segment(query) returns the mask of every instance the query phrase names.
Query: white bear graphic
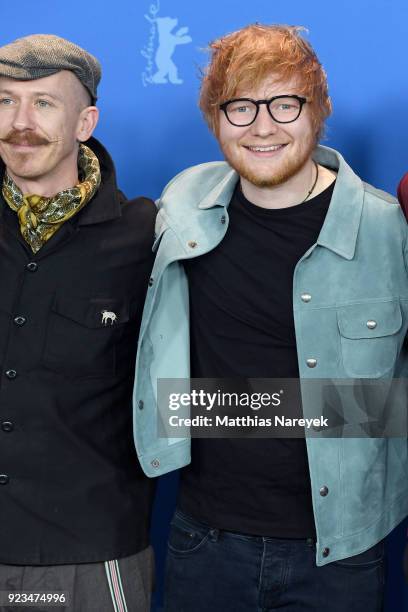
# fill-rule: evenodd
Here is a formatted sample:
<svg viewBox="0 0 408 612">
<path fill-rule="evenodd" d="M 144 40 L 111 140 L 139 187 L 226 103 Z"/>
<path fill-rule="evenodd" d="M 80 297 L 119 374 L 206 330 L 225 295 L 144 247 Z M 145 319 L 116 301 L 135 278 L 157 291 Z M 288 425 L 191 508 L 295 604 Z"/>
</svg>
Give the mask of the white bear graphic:
<svg viewBox="0 0 408 612">
<path fill-rule="evenodd" d="M 158 70 L 151 78 L 151 82 L 157 84 L 163 84 L 168 82 L 167 79 L 173 84 L 182 84 L 183 80 L 179 78 L 177 68 L 171 58 L 177 45 L 190 43 L 192 40 L 191 36 L 187 35 L 188 27 L 179 28 L 175 33 L 172 32 L 178 23 L 178 19 L 169 17 L 156 17 L 154 21 L 157 25 L 157 29 L 159 34 L 159 45 L 155 56 L 155 60 Z"/>
</svg>

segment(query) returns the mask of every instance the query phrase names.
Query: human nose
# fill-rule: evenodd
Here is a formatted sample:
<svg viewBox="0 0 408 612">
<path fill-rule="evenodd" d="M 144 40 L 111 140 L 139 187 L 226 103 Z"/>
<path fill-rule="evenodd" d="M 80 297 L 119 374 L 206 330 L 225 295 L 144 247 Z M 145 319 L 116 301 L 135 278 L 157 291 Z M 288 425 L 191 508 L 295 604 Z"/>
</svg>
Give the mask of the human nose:
<svg viewBox="0 0 408 612">
<path fill-rule="evenodd" d="M 268 109 L 266 104 L 260 104 L 258 113 L 256 119 L 252 125 L 252 130 L 253 134 L 264 137 L 270 134 L 275 134 L 279 128 L 277 123 L 273 119 L 269 113 Z"/>
<path fill-rule="evenodd" d="M 35 129 L 35 124 L 32 109 L 29 103 L 21 101 L 16 105 L 12 125 L 15 130 L 20 131 Z"/>
</svg>

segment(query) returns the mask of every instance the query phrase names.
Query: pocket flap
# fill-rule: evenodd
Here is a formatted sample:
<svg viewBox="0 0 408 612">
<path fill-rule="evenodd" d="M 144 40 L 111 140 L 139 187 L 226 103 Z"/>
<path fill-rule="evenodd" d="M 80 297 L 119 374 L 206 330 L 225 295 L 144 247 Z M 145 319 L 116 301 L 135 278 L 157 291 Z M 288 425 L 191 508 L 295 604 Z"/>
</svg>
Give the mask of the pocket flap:
<svg viewBox="0 0 408 612">
<path fill-rule="evenodd" d="M 109 298 L 87 298 L 66 297 L 56 296 L 52 310 L 58 314 L 74 321 L 83 326 L 94 329 L 112 327 L 125 323 L 129 320 L 129 303 L 123 299 Z"/>
<path fill-rule="evenodd" d="M 337 310 L 338 325 L 340 333 L 343 337 L 352 339 L 369 338 L 376 338 L 396 334 L 400 329 L 402 325 L 402 316 L 399 300 L 391 300 L 384 302 L 368 302 L 352 304 L 340 307 Z"/>
</svg>

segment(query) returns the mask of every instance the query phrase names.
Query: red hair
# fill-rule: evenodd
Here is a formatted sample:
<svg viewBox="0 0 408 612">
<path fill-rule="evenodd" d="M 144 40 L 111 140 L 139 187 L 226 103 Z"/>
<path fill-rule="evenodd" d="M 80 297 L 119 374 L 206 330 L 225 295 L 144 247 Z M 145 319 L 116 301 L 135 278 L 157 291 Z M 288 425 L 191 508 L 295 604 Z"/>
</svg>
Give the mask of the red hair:
<svg viewBox="0 0 408 612">
<path fill-rule="evenodd" d="M 267 78 L 272 76 L 279 83 L 294 79 L 299 89 L 297 93 L 305 96 L 310 103 L 311 115 L 317 139 L 322 135 L 325 120 L 331 113 L 331 103 L 328 91 L 326 74 L 310 44 L 299 34 L 304 28 L 296 26 L 252 24 L 217 40 L 210 44 L 211 60 L 203 75 L 200 94 L 199 105 L 211 130 L 217 135 L 219 126 L 219 104 L 235 97 L 241 92 L 256 88 Z"/>
</svg>

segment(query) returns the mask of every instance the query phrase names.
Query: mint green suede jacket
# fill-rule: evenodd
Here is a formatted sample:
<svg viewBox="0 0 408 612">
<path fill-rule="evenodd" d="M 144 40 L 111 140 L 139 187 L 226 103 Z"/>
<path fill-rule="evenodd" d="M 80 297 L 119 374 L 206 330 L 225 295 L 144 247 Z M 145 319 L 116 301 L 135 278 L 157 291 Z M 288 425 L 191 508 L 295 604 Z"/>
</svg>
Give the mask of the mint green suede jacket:
<svg viewBox="0 0 408 612">
<path fill-rule="evenodd" d="M 329 210 L 317 241 L 296 265 L 293 282 L 293 304 L 299 366 L 301 380 L 316 378 L 389 378 L 401 376 L 406 362 L 403 344 L 408 325 L 407 225 L 396 200 L 361 181 L 336 151 L 319 145 L 314 154 L 316 162 L 339 172 Z M 160 199 L 155 246 L 157 255 L 149 286 L 141 327 L 134 393 L 134 436 L 140 462 L 147 476 L 156 476 L 186 465 L 191 460 L 189 439 L 167 439 L 158 437 L 157 378 L 189 378 L 189 305 L 187 281 L 181 260 L 199 256 L 213 249 L 223 239 L 228 227 L 227 207 L 239 176 L 224 162 L 214 162 L 192 167 L 174 178 L 165 188 Z M 307 439 L 307 446 L 317 541 L 316 564 L 321 565 L 363 552 L 388 534 L 408 513 L 408 458 L 406 437 L 390 438 Z M 304 412 L 311 408 L 307 394 L 302 398 Z M 366 324 L 372 319 L 377 323 L 374 329 Z"/>
</svg>

